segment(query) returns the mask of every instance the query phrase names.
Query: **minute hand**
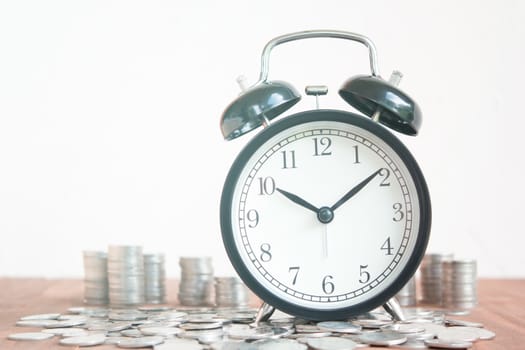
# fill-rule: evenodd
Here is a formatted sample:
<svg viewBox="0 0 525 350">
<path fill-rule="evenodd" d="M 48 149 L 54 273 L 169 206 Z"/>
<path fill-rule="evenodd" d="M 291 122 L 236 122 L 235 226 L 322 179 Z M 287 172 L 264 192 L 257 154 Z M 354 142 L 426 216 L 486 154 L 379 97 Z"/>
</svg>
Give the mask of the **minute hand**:
<svg viewBox="0 0 525 350">
<path fill-rule="evenodd" d="M 350 190 L 330 208 L 333 212 L 334 211 L 339 207 L 342 205 L 356 194 L 362 189 L 376 176 L 380 173 L 382 169 L 379 169 Z"/>
</svg>

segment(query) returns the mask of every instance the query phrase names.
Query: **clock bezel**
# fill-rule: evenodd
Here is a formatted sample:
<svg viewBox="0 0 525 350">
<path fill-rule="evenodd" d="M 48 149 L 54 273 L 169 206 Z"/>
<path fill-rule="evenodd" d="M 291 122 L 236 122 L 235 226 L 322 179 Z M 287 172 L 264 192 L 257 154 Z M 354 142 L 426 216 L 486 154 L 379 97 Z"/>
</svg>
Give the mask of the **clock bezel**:
<svg viewBox="0 0 525 350">
<path fill-rule="evenodd" d="M 223 242 L 229 258 L 232 264 L 242 280 L 259 298 L 280 310 L 290 314 L 314 320 L 327 320 L 344 319 L 354 315 L 369 311 L 383 304 L 396 294 L 408 281 L 415 273 L 424 255 L 430 235 L 431 217 L 431 204 L 427 185 L 422 173 L 415 159 L 401 141 L 385 128 L 365 117 L 349 112 L 337 110 L 312 110 L 294 114 L 275 122 L 256 135 L 245 147 L 234 161 L 224 183 L 220 207 L 220 221 Z M 275 295 L 261 284 L 252 274 L 242 259 L 235 243 L 233 224 L 231 218 L 232 202 L 236 186 L 243 169 L 250 158 L 264 143 L 277 134 L 294 126 L 317 121 L 340 122 L 349 124 L 370 132 L 384 141 L 401 158 L 414 182 L 419 203 L 419 229 L 414 249 L 404 269 L 391 284 L 378 294 L 363 302 L 346 307 L 327 310 L 310 308 L 293 304 Z"/>
</svg>

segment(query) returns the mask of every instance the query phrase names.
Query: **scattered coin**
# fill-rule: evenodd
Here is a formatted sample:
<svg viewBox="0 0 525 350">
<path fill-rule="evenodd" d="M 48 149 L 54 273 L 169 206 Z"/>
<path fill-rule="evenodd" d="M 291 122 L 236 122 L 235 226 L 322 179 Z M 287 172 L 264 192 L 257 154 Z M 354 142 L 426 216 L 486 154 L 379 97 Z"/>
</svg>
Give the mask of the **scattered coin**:
<svg viewBox="0 0 525 350">
<path fill-rule="evenodd" d="M 374 329 L 378 329 L 382 327 L 387 325 L 392 324 L 393 321 L 389 320 L 371 319 L 356 319 L 351 321 L 353 324 L 361 326 L 363 328 Z"/>
<path fill-rule="evenodd" d="M 22 333 L 16 333 L 8 335 L 8 339 L 13 340 L 33 341 L 38 340 L 44 340 L 49 339 L 54 337 L 54 334 L 48 334 L 40 332 L 24 332 Z"/>
<path fill-rule="evenodd" d="M 141 329 L 141 333 L 144 335 L 151 336 L 172 336 L 180 333 L 183 331 L 179 328 L 171 327 L 147 327 Z"/>
<path fill-rule="evenodd" d="M 26 316 L 20 318 L 21 321 L 38 320 L 55 320 L 59 318 L 61 314 L 57 313 L 48 313 L 46 314 L 38 314 Z"/>
<path fill-rule="evenodd" d="M 449 327 L 442 330 L 437 334 L 437 338 L 444 341 L 452 342 L 456 341 L 457 342 L 473 342 L 479 339 L 479 335 L 478 334 L 465 329 L 463 329 L 467 327 Z"/>
<path fill-rule="evenodd" d="M 311 338 L 306 340 L 306 344 L 311 348 L 318 350 L 349 350 L 353 349 L 358 345 L 353 341 L 347 338 L 333 337 L 325 337 L 321 338 Z"/>
<path fill-rule="evenodd" d="M 361 330 L 361 326 L 359 326 L 349 322 L 337 321 L 324 321 L 326 322 L 321 322 L 317 323 L 317 327 L 322 330 L 333 332 L 342 333 L 359 333 Z"/>
<path fill-rule="evenodd" d="M 407 341 L 407 337 L 400 333 L 392 331 L 384 331 L 378 332 L 365 333 L 356 337 L 360 342 L 374 346 L 389 346 L 401 344 Z"/>
<path fill-rule="evenodd" d="M 75 336 L 79 336 L 86 335 L 87 331 L 81 328 L 69 327 L 67 328 L 52 328 L 44 329 L 40 332 L 44 333 L 62 336 L 63 337 Z"/>
<path fill-rule="evenodd" d="M 432 339 L 430 340 L 425 340 L 424 342 L 427 346 L 431 348 L 448 349 L 466 349 L 471 348 L 473 344 L 472 343 L 467 341 L 463 341 L 436 339 Z"/>
<path fill-rule="evenodd" d="M 425 330 L 425 328 L 415 324 L 409 323 L 403 323 L 399 322 L 382 327 L 382 329 L 385 329 L 395 331 L 404 334 L 406 334 L 423 333 Z"/>
<path fill-rule="evenodd" d="M 452 319 L 448 318 L 449 319 L 445 319 L 445 324 L 448 326 L 457 326 L 474 327 L 481 328 L 485 326 L 481 323 L 456 319 Z"/>
<path fill-rule="evenodd" d="M 307 350 L 307 346 L 298 342 L 294 340 L 288 339 L 263 339 L 265 340 L 260 340 L 253 343 L 257 350 Z M 337 349 L 332 349 L 335 350 Z"/>
<path fill-rule="evenodd" d="M 79 346 L 79 347 L 92 346 L 103 344 L 106 340 L 106 336 L 102 334 L 97 334 L 93 335 L 81 336 L 75 337 L 71 337 L 63 338 L 58 342 L 62 345 Z"/>
<path fill-rule="evenodd" d="M 186 323 L 180 324 L 179 328 L 186 330 L 199 330 L 214 329 L 221 328 L 223 323 L 221 322 L 203 322 L 199 323 Z"/>
<path fill-rule="evenodd" d="M 154 350 L 200 350 L 204 349 L 202 345 L 197 341 L 189 339 L 171 338 L 166 340 L 165 338 L 164 343 L 158 344 L 154 346 Z"/>
<path fill-rule="evenodd" d="M 21 320 L 17 322 L 16 321 L 16 326 L 23 327 L 47 327 L 56 324 L 57 320 L 47 319 L 39 320 L 33 319 L 31 320 Z"/>
<path fill-rule="evenodd" d="M 144 334 L 141 330 L 137 329 L 127 329 L 120 331 L 120 334 L 126 337 L 142 337 Z"/>
<path fill-rule="evenodd" d="M 489 340 L 494 338 L 495 337 L 495 333 L 491 331 L 484 328 L 475 327 L 461 326 L 456 326 L 452 327 L 448 327 L 447 329 L 451 331 L 460 331 L 464 333 L 469 333 L 481 340 Z"/>
<path fill-rule="evenodd" d="M 164 338 L 160 336 L 144 336 L 146 337 L 138 338 L 125 338 L 118 342 L 117 346 L 121 348 L 136 348 L 151 347 L 164 342 Z"/>
<path fill-rule="evenodd" d="M 58 328 L 73 327 L 85 324 L 85 319 L 78 319 L 76 320 L 71 320 L 59 321 L 57 320 L 47 324 L 43 326 L 46 328 Z"/>
<path fill-rule="evenodd" d="M 233 327 L 227 331 L 228 336 L 233 339 L 251 340 L 255 340 L 267 338 L 273 335 L 273 331 L 271 327 L 248 328 L 246 327 Z"/>
</svg>

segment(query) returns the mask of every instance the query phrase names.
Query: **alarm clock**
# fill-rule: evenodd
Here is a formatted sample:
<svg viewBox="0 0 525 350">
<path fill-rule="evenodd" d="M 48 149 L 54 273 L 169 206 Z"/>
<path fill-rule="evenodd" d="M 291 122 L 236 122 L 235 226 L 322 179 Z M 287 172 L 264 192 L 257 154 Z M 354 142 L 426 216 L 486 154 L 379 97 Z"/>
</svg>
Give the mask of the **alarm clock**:
<svg viewBox="0 0 525 350">
<path fill-rule="evenodd" d="M 396 87 L 400 75 L 396 72 L 388 83 L 378 73 L 376 49 L 371 40 L 363 35 L 342 31 L 316 30 L 293 33 L 270 40 L 263 50 L 259 80 L 245 91 L 225 109 L 221 121 L 221 129 L 225 140 L 232 140 L 259 127 L 264 126 L 247 144 L 234 161 L 225 181 L 220 204 L 220 220 L 223 242 L 230 261 L 242 280 L 265 304 L 262 310 L 278 309 L 289 314 L 312 320 L 329 320 L 344 319 L 384 305 L 398 318 L 402 318 L 392 298 L 414 274 L 424 255 L 429 238 L 431 222 L 431 202 L 425 179 L 415 159 L 403 144 L 388 128 L 407 135 L 416 135 L 421 125 L 421 111 L 411 98 Z M 363 44 L 368 48 L 371 74 L 351 77 L 341 87 L 339 95 L 360 113 L 331 109 L 314 109 L 275 119 L 299 101 L 301 96 L 293 86 L 283 81 L 268 81 L 270 51 L 276 46 L 291 41 L 310 38 L 332 38 L 345 39 Z M 328 92 L 324 86 L 306 87 L 306 93 L 318 97 Z"/>
</svg>

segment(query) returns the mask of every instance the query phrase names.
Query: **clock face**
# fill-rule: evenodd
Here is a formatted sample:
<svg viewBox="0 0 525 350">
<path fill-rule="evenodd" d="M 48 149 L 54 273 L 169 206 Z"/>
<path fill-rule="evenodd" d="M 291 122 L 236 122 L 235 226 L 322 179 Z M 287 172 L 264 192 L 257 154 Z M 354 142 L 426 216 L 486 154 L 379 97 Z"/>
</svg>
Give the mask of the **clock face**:
<svg viewBox="0 0 525 350">
<path fill-rule="evenodd" d="M 365 118 L 345 112 L 320 110 L 301 113 L 275 123 L 256 136 L 237 158 L 226 181 L 221 204 L 221 224 L 224 242 L 230 258 L 245 283 L 265 301 L 287 312 L 301 316 L 320 319 L 346 316 L 371 309 L 383 303 L 397 292 L 412 275 L 419 264 L 427 244 L 430 225 L 430 201 L 423 177 L 414 159 L 400 142 L 382 127 Z"/>
</svg>

